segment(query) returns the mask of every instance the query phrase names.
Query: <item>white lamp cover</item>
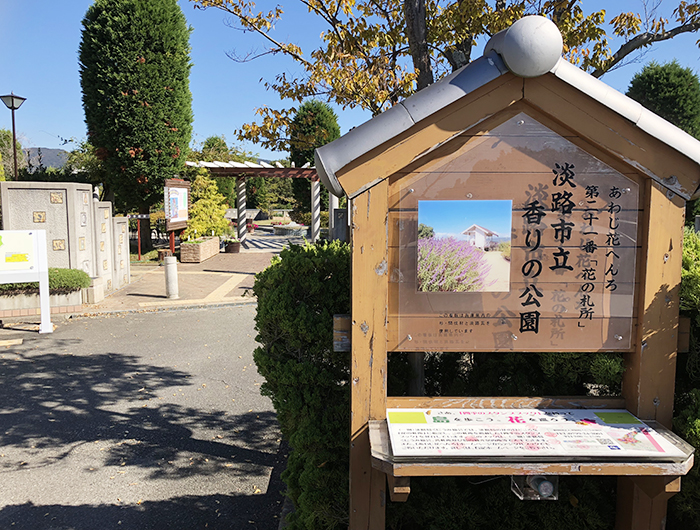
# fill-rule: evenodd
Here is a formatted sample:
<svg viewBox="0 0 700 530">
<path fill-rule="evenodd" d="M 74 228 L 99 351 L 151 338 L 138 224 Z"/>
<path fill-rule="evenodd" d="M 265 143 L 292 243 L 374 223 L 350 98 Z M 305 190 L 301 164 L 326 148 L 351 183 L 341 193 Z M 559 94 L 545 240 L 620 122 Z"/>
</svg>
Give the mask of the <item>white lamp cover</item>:
<svg viewBox="0 0 700 530">
<path fill-rule="evenodd" d="M 0 98 L 7 107 L 7 108 L 11 110 L 15 110 L 19 108 L 26 99 L 20 96 L 15 95 L 12 93 L 9 95 L 0 96 Z"/>
</svg>

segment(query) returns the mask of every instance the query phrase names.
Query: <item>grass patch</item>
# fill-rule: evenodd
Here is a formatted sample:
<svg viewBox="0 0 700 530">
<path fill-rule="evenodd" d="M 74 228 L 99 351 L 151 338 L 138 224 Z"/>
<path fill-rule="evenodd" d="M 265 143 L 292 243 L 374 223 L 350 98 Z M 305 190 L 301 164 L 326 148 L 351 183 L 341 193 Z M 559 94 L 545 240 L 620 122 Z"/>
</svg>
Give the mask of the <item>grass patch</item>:
<svg viewBox="0 0 700 530">
<path fill-rule="evenodd" d="M 140 264 L 153 262 L 154 263 L 158 263 L 158 250 L 156 249 L 151 250 L 151 251 L 141 254 L 141 261 L 138 260 L 138 253 L 130 253 L 130 262 L 133 263 Z"/>
</svg>

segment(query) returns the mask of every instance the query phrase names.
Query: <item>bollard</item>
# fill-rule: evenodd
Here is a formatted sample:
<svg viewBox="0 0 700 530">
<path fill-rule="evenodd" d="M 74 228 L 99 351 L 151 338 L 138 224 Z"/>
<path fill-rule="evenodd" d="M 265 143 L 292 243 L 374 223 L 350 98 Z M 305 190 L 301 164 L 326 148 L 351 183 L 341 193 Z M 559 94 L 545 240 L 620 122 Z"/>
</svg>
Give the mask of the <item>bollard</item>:
<svg viewBox="0 0 700 530">
<path fill-rule="evenodd" d="M 177 268 L 177 258 L 174 256 L 168 256 L 164 258 L 165 273 L 166 295 L 168 299 L 179 299 Z"/>
</svg>

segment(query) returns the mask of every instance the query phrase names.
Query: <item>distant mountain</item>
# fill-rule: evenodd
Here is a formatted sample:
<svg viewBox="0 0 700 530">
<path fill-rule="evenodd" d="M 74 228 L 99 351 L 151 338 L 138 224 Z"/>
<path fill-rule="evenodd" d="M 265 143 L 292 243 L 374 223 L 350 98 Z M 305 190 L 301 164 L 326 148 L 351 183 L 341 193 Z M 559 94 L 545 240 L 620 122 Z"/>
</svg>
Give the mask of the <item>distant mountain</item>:
<svg viewBox="0 0 700 530">
<path fill-rule="evenodd" d="M 59 169 L 64 166 L 69 156 L 69 152 L 62 149 L 44 148 L 36 148 L 32 148 L 24 149 L 29 165 L 33 168 L 37 168 L 42 164 L 46 169 L 51 167 Z"/>
</svg>

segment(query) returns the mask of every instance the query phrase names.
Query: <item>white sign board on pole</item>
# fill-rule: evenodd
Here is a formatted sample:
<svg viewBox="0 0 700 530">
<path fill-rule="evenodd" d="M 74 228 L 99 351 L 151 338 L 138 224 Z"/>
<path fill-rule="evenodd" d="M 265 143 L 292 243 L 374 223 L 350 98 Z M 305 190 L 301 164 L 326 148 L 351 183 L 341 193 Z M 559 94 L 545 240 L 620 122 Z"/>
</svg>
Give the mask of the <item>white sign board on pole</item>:
<svg viewBox="0 0 700 530">
<path fill-rule="evenodd" d="M 41 314 L 40 333 L 53 333 L 53 328 L 50 317 L 48 270 L 48 261 L 45 230 L 33 230 L 31 231 L 0 231 L 0 284 L 31 282 L 39 282 Z"/>
</svg>

